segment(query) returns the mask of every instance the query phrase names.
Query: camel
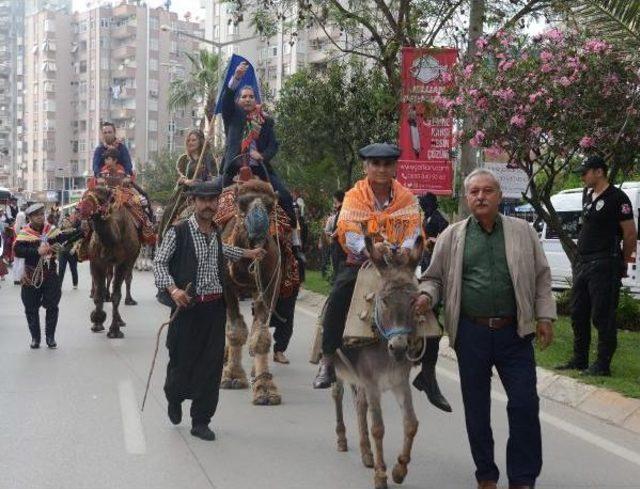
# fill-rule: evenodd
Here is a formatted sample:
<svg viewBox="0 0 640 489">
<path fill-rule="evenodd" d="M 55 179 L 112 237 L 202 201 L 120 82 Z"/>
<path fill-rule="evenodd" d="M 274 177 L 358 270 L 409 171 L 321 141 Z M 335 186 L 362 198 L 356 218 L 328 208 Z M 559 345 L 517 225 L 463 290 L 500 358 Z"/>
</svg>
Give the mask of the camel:
<svg viewBox="0 0 640 489">
<path fill-rule="evenodd" d="M 380 400 L 383 391 L 392 390 L 403 412 L 404 441 L 402 450 L 392 471 L 393 481 L 399 484 L 403 482 L 407 474 L 413 441 L 418 429 L 418 422 L 413 406 L 409 375 L 415 359 L 409 358 L 425 342 L 416 335 L 416 319 L 412 311 L 412 302 L 418 295 L 418 284 L 414 272 L 421 259 L 424 243 L 420 236 L 409 255 L 389 251 L 384 256 L 373 247 L 371 239 L 367 236 L 366 244 L 372 263 L 381 275 L 381 288 L 374 296 L 374 317 L 377 324 L 377 341 L 352 348 L 344 348 L 339 352 L 335 366 L 338 380 L 333 386 L 332 393 L 335 402 L 337 445 L 338 451 L 347 451 L 347 442 L 342 403 L 345 383 L 350 384 L 355 395 L 357 416 L 359 426 L 361 458 L 364 465 L 374 469 L 374 489 L 387 489 L 387 475 L 383 452 L 384 425 Z M 375 446 L 375 456 L 371 449 L 367 412 L 370 416 L 371 432 Z"/>
<path fill-rule="evenodd" d="M 113 269 L 113 291 L 111 295 L 112 309 L 112 321 L 107 334 L 107 338 L 123 338 L 124 334 L 119 330 L 124 324 L 119 311 L 122 283 L 130 276 L 141 246 L 134 218 L 124 205 L 114 205 L 114 193 L 122 189 L 113 189 L 103 186 L 99 186 L 86 191 L 78 205 L 78 210 L 81 217 L 91 221 L 93 232 L 89 246 L 90 268 L 95 290 L 93 297 L 95 308 L 90 315 L 93 332 L 103 332 L 106 315 L 103 306 L 108 294 L 107 279 L 109 272 Z"/>
<path fill-rule="evenodd" d="M 283 243 L 291 237 L 280 234 L 288 226 L 274 225 L 274 213 L 278 222 L 288 221 L 285 214 L 277 205 L 277 196 L 269 183 L 256 179 L 238 185 L 235 205 L 227 205 L 236 190 L 232 186 L 223 193 L 216 221 L 222 225 L 222 239 L 226 243 L 243 248 L 263 247 L 268 253 L 262 261 L 248 264 L 245 260 L 229 264 L 225 290 L 225 298 L 227 305 L 227 359 L 222 376 L 221 387 L 225 389 L 243 389 L 249 386 L 242 364 L 242 349 L 249 335 L 249 350 L 253 358 L 253 405 L 277 405 L 281 403 L 281 396 L 269 370 L 269 357 L 271 342 L 269 327 L 270 318 L 279 296 L 283 279 L 294 259 L 292 255 L 283 251 L 288 249 Z M 250 336 L 239 308 L 239 296 L 248 294 L 253 297 L 253 322 Z M 228 216 L 230 206 L 233 214 L 230 220 L 221 219 L 221 213 Z M 279 229 L 275 237 L 270 229 Z"/>
</svg>

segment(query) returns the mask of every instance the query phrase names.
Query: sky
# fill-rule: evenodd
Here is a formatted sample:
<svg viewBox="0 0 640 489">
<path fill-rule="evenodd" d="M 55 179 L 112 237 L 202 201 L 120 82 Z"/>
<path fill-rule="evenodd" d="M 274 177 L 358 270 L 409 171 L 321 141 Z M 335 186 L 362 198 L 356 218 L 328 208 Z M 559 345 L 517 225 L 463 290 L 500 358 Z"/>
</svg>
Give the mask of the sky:
<svg viewBox="0 0 640 489">
<path fill-rule="evenodd" d="M 171 6 L 170 10 L 178 13 L 180 17 L 186 12 L 191 12 L 194 17 L 198 16 L 202 18 L 204 17 L 204 9 L 200 9 L 201 0 L 171 0 Z M 94 3 L 96 0 L 73 0 L 73 10 L 83 11 L 87 9 L 87 3 Z M 165 0 L 147 0 L 146 3 L 152 7 L 164 6 Z M 120 3 L 120 0 L 111 0 L 112 5 L 116 5 Z"/>
</svg>

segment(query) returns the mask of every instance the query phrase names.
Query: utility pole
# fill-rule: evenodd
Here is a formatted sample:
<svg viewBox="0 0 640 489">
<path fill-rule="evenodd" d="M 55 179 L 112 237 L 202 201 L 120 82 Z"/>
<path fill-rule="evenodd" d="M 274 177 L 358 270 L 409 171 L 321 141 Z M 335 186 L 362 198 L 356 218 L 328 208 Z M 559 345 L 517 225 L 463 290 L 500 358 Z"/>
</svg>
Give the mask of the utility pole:
<svg viewBox="0 0 640 489">
<path fill-rule="evenodd" d="M 486 0 L 472 0 L 469 15 L 469 30 L 467 50 L 464 57 L 466 62 L 472 62 L 477 51 L 476 42 L 483 34 L 484 20 L 486 4 Z M 467 142 L 462 145 L 460 164 L 460 176 L 462 181 L 477 167 L 477 151 Z M 469 215 L 469 211 L 464 194 L 464 188 L 461 188 L 459 194 L 460 196 L 458 210 L 458 214 L 461 219 Z M 469 118 L 465 118 L 463 122 L 463 130 L 465 133 L 471 129 L 471 122 Z"/>
</svg>

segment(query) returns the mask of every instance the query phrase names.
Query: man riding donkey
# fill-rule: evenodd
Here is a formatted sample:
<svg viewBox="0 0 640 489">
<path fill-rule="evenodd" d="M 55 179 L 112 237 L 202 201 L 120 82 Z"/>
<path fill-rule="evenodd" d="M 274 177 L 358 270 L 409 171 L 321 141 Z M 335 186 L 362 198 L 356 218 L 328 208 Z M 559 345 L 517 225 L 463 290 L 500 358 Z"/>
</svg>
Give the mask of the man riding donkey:
<svg viewBox="0 0 640 489">
<path fill-rule="evenodd" d="M 369 254 L 366 248 L 363 227 L 375 240 L 374 248 L 382 252 L 385 248 L 394 247 L 401 253 L 407 253 L 412 249 L 416 239 L 420 234 L 420 212 L 415 196 L 395 179 L 396 165 L 401 150 L 395 145 L 376 143 L 362 148 L 358 153 L 365 163 L 366 178 L 359 181 L 346 193 L 338 221 L 338 240 L 347 254 L 347 259 L 340 264 L 333 287 L 328 299 L 322 326 L 322 357 L 318 373 L 313 383 L 314 388 L 321 389 L 330 387 L 336 380 L 334 362 L 337 349 L 341 347 L 348 312 L 360 268 L 369 266 Z M 438 350 L 427 346 L 421 374 L 425 379 L 424 388 L 430 401 L 437 407 L 445 411 L 451 411 L 450 406 L 440 392 L 435 376 L 435 367 Z M 440 340 L 436 337 L 427 339 L 427 343 Z"/>
</svg>

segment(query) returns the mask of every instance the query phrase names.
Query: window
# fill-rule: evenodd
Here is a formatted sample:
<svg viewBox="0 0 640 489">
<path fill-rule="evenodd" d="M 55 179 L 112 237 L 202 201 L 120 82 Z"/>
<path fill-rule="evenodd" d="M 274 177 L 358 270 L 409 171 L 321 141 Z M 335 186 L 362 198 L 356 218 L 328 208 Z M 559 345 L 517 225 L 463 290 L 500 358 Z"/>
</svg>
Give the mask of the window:
<svg viewBox="0 0 640 489">
<path fill-rule="evenodd" d="M 149 100 L 148 98 L 148 103 L 149 111 L 158 111 L 158 100 L 156 99 L 150 98 Z"/>
<path fill-rule="evenodd" d="M 153 16 L 151 16 L 150 19 L 150 27 L 153 29 L 158 29 L 158 18 Z"/>
<path fill-rule="evenodd" d="M 43 101 L 43 110 L 49 112 L 55 112 L 56 110 L 56 105 L 55 100 L 47 100 Z"/>
<path fill-rule="evenodd" d="M 574 211 L 572 212 L 558 212 L 557 214 L 562 227 L 568 234 L 571 239 L 577 239 L 582 226 L 581 219 L 582 211 Z M 547 225 L 546 236 L 547 239 L 558 239 L 558 234 L 549 227 Z"/>
<path fill-rule="evenodd" d="M 239 29 L 238 25 L 233 25 L 235 24 L 231 23 L 227 25 L 227 34 L 230 35 L 236 35 L 239 33 Z"/>
<path fill-rule="evenodd" d="M 46 39 L 42 44 L 42 51 L 45 52 L 49 52 L 56 51 L 56 46 L 55 41 L 50 39 Z"/>
<path fill-rule="evenodd" d="M 157 120 L 149 120 L 149 131 L 157 131 L 157 127 L 158 125 Z"/>
<path fill-rule="evenodd" d="M 158 144 L 157 140 L 153 139 L 149 139 L 148 144 L 149 145 L 148 150 L 151 151 L 157 151 L 158 149 Z"/>
<path fill-rule="evenodd" d="M 158 87 L 159 83 L 157 79 L 149 79 L 149 87 L 150 91 L 158 91 Z"/>
<path fill-rule="evenodd" d="M 53 19 L 45 19 L 44 24 L 44 31 L 47 32 L 55 32 L 55 20 Z"/>
<path fill-rule="evenodd" d="M 176 41 L 172 41 L 171 44 L 171 48 L 170 52 L 173 53 L 177 53 L 178 51 L 178 45 Z"/>
<path fill-rule="evenodd" d="M 101 59 L 100 66 L 101 64 L 101 69 L 106 70 L 108 70 L 110 67 L 110 62 L 109 58 L 105 57 L 102 57 Z"/>
<path fill-rule="evenodd" d="M 150 44 L 149 49 L 154 51 L 158 51 L 158 39 L 156 38 L 150 38 Z"/>
<path fill-rule="evenodd" d="M 79 152 L 86 152 L 87 150 L 87 145 L 86 140 L 80 140 L 78 143 L 78 148 Z"/>
<path fill-rule="evenodd" d="M 45 72 L 56 72 L 57 70 L 56 63 L 53 61 L 44 61 L 42 64 L 42 71 Z"/>
<path fill-rule="evenodd" d="M 284 44 L 284 46 L 283 53 L 286 55 L 290 54 L 292 50 L 292 44 L 289 42 L 288 42 Z"/>
<path fill-rule="evenodd" d="M 80 61 L 79 68 L 79 73 L 82 74 L 86 73 L 87 71 L 87 62 L 85 61 Z"/>
<path fill-rule="evenodd" d="M 277 46 L 272 46 L 270 49 L 270 56 L 273 57 L 277 57 L 278 53 L 278 49 Z"/>
<path fill-rule="evenodd" d="M 219 25 L 215 25 L 213 31 L 213 37 L 214 39 L 218 39 L 220 36 L 220 32 Z M 218 4 L 217 6 L 219 6 Z"/>
<path fill-rule="evenodd" d="M 158 71 L 158 60 L 153 58 L 152 57 L 149 61 L 149 70 L 152 71 Z"/>
<path fill-rule="evenodd" d="M 104 28 L 108 28 L 110 26 L 111 20 L 110 18 L 104 18 L 100 19 L 100 26 Z"/>
</svg>

